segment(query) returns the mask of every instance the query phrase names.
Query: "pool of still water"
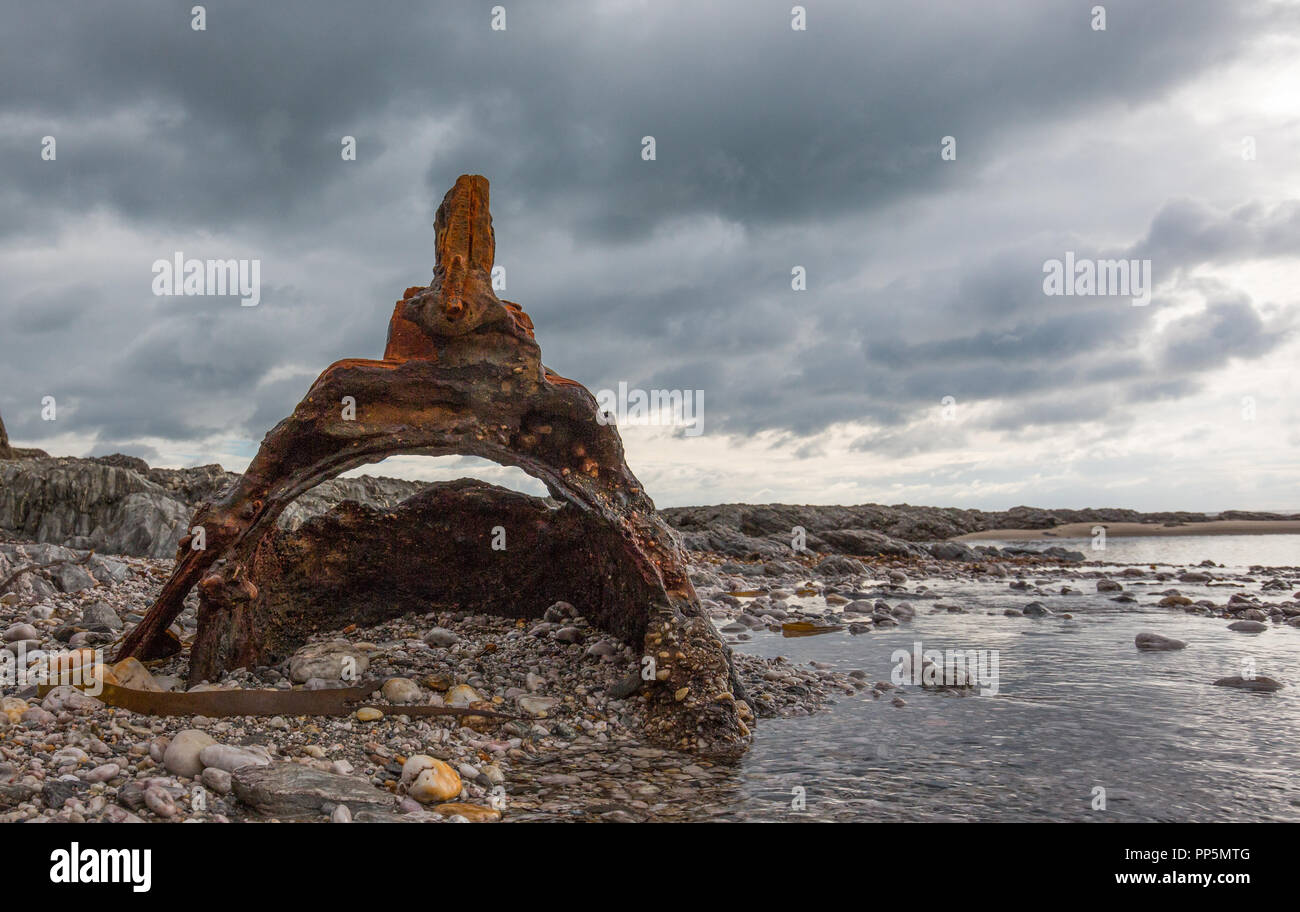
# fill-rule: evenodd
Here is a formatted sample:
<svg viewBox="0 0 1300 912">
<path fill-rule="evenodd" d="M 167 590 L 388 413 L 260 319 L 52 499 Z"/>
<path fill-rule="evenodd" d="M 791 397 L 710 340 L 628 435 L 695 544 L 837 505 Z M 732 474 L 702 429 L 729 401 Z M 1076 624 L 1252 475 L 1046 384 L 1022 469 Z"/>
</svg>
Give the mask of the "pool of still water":
<svg viewBox="0 0 1300 912">
<path fill-rule="evenodd" d="M 961 604 L 969 614 L 930 613 L 935 601 L 912 600 L 917 619 L 897 628 L 854 636 L 846 631 L 792 639 L 763 629 L 732 645 L 740 651 L 866 671 L 872 680 L 889 680 L 898 649 L 996 649 L 1000 685 L 995 696 L 952 696 L 906 687 L 904 708 L 863 691 L 814 716 L 760 722 L 752 749 L 739 766 L 723 807 L 702 803 L 701 816 L 709 819 L 919 821 L 1300 821 L 1300 629 L 1280 625 L 1256 635 L 1227 631 L 1227 621 L 1155 607 L 1156 593 L 1171 587 L 1194 599 L 1208 597 L 1221 604 L 1235 591 L 1257 592 L 1267 574 L 1256 574 L 1237 588 L 1151 581 L 1124 582 L 1141 604 L 1117 604 L 1087 581 L 1070 581 L 1084 595 L 1037 595 L 1008 589 L 1007 581 L 926 581 L 944 604 Z M 1246 541 L 1188 543 L 1173 539 L 1145 539 L 1131 550 L 1145 562 L 1193 563 L 1186 556 L 1227 558 L 1245 576 L 1244 564 L 1259 563 L 1261 536 Z M 1248 658 L 1259 672 L 1287 684 L 1280 693 L 1265 695 L 1212 686 L 1214 679 L 1239 673 Z M 1143 629 L 1184 640 L 1189 647 L 1177 652 L 1141 653 L 1133 639 Z M 1004 617 L 1002 610 L 1038 599 L 1056 614 L 1049 618 Z M 1273 541 L 1268 552 L 1295 543 Z"/>
</svg>

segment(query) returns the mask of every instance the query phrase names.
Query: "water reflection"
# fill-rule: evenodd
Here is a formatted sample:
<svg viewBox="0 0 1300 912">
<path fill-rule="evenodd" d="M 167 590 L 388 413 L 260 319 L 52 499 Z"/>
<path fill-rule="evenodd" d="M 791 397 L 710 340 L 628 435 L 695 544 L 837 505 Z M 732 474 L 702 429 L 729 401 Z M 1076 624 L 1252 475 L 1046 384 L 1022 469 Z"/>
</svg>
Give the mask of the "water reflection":
<svg viewBox="0 0 1300 912">
<path fill-rule="evenodd" d="M 723 808 L 705 800 L 700 815 L 725 819 L 1197 821 L 1300 820 L 1300 784 L 1290 772 L 1300 766 L 1300 629 L 1278 625 L 1257 636 L 1228 632 L 1225 620 L 1193 616 L 1165 608 L 1112 602 L 1108 594 L 1044 595 L 1010 591 L 1006 582 L 928 581 L 945 603 L 956 602 L 971 610 L 969 614 L 930 613 L 932 605 L 917 600 L 917 618 L 908 625 L 858 636 L 841 633 L 792 640 L 763 630 L 734 648 L 756 654 L 827 663 L 840 670 L 864 669 L 873 680 L 889 680 L 892 652 L 922 640 L 926 648 L 997 649 L 1000 656 L 1000 693 L 993 697 L 942 695 L 907 686 L 905 708 L 863 692 L 814 717 L 764 721 Z M 1166 588 L 1222 603 L 1231 591 L 1258 591 L 1263 575 L 1234 589 L 1126 579 L 1125 588 L 1149 604 Z M 1238 673 L 1248 657 L 1259 671 L 1288 685 L 1277 695 L 1256 695 L 1210 685 L 1217 678 Z M 1138 653 L 1132 640 L 1142 629 L 1184 640 L 1189 646 L 1178 652 Z M 1003 617 L 1002 610 L 1042 600 L 1055 614 L 1046 618 Z M 1105 788 L 1106 810 L 1092 810 L 1096 787 Z M 1092 581 L 1068 581 L 1091 590 Z M 802 793 L 807 810 L 795 810 Z"/>
</svg>

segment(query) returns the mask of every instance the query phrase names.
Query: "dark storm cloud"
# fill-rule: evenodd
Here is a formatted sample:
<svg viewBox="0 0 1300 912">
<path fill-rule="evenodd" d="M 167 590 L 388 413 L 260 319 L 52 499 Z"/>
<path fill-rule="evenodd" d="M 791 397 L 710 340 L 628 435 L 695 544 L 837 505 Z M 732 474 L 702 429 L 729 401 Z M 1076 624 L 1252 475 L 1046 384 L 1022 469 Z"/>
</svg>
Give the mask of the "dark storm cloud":
<svg viewBox="0 0 1300 912">
<path fill-rule="evenodd" d="M 522 207 L 544 207 L 587 241 L 640 237 L 664 217 L 705 210 L 743 221 L 810 218 L 854 209 L 942 182 L 935 154 L 940 136 L 954 134 L 975 153 L 1008 132 L 1102 104 L 1133 104 L 1236 52 L 1257 23 L 1247 6 L 1204 0 L 1109 3 L 1111 28 L 1103 34 L 1088 29 L 1086 11 L 1065 0 L 990 7 L 963 2 L 814 8 L 808 33 L 792 33 L 782 6 L 659 4 L 596 12 L 583 4 L 510 4 L 509 30 L 493 34 L 481 4 L 349 3 L 210 3 L 207 32 L 191 32 L 187 7 L 166 3 L 34 4 L 6 14 L 0 84 L 7 86 L 5 110 L 29 120 L 38 137 L 7 135 L 6 168 L 38 207 L 108 205 L 137 218 L 209 223 L 287 219 L 326 184 L 346 179 L 337 154 L 340 135 L 356 134 L 371 155 L 405 137 L 373 133 L 385 114 L 407 118 L 463 114 L 450 147 L 429 164 L 430 187 L 440 192 L 461 169 L 487 172 Z M 31 151 L 45 124 L 60 124 L 62 170 L 56 182 Z M 647 168 L 636 153 L 645 133 L 658 139 L 659 159 Z M 90 143 L 79 143 L 78 124 L 100 124 L 120 112 L 125 124 L 97 127 Z"/>
<path fill-rule="evenodd" d="M 1265 322 L 1245 295 L 1236 294 L 1211 300 L 1203 313 L 1181 318 L 1170 325 L 1164 335 L 1160 362 L 1167 372 L 1203 371 L 1224 365 L 1231 359 L 1248 359 L 1257 358 L 1273 350 L 1294 332 L 1294 321 L 1286 318 Z"/>
<path fill-rule="evenodd" d="M 1089 421 L 1138 398 L 1155 371 L 1194 372 L 1218 365 L 1207 325 L 1178 323 L 1156 362 L 1137 350 L 1155 312 L 1104 299 L 1043 299 L 1041 260 L 1088 244 L 1063 232 L 1050 243 L 990 235 L 985 254 L 955 268 L 906 270 L 884 283 L 852 277 L 890 227 L 872 214 L 966 189 L 973 164 L 1016 153 L 1029 136 L 1102 110 L 1136 107 L 1237 56 L 1282 13 L 1268 7 L 1203 0 L 1108 2 L 1108 32 L 1089 30 L 1087 5 L 1065 2 L 810 5 L 808 33 L 790 32 L 788 4 L 508 4 L 508 31 L 490 31 L 487 4 L 207 3 L 208 31 L 190 31 L 189 3 L 32 4 L 5 10 L 0 52 L 0 196 L 10 216 L 0 228 L 0 252 L 97 240 L 94 218 L 115 219 L 133 232 L 120 254 L 141 265 L 136 273 L 87 278 L 71 263 L 22 279 L 0 277 L 0 403 L 14 437 L 47 433 L 30 404 L 47 392 L 67 398 L 78 429 L 115 443 L 146 436 L 185 441 L 216 433 L 256 440 L 300 398 L 315 372 L 339 356 L 375 354 L 395 295 L 427 275 L 433 208 L 460 171 L 490 176 L 500 253 L 512 259 L 512 291 L 535 318 L 549 364 L 597 389 L 625 380 L 648 387 L 705 389 L 709 431 L 814 433 L 844 419 L 900 427 L 949 394 L 963 402 L 1011 399 L 993 425 L 1010 428 L 1050 415 Z M 1294 204 L 1219 209 L 1190 199 L 1166 205 L 1132 253 L 1175 268 L 1293 252 L 1300 217 Z M 251 315 L 222 300 L 150 298 L 147 264 L 198 237 L 246 248 L 267 261 L 264 305 Z M 1231 357 L 1253 358 L 1275 346 L 1281 328 L 1252 324 L 1250 303 L 1211 305 L 1210 323 L 1230 340 Z M 706 264 L 642 256 L 690 230 L 718 251 Z M 371 270 L 343 289 L 329 266 L 349 253 Z M 816 278 L 807 293 L 791 294 L 789 266 L 798 261 Z M 913 452 L 926 442 L 884 435 L 862 446 Z M 939 139 L 958 136 L 961 168 L 939 163 Z M 358 162 L 340 162 L 341 136 L 357 136 Z M 58 162 L 40 161 L 39 138 L 57 136 Z M 641 161 L 640 138 L 656 137 L 657 161 Z M 422 187 L 392 169 L 414 159 Z M 564 252 L 584 253 L 601 282 Z M 1084 402 L 1068 392 L 1115 387 Z"/>
<path fill-rule="evenodd" d="M 1294 256 L 1300 249 L 1300 201 L 1290 200 L 1271 206 L 1253 201 L 1225 212 L 1197 200 L 1181 199 L 1169 203 L 1156 215 L 1147 238 L 1135 248 L 1132 255 L 1149 258 L 1169 269 L 1248 258 Z"/>
</svg>

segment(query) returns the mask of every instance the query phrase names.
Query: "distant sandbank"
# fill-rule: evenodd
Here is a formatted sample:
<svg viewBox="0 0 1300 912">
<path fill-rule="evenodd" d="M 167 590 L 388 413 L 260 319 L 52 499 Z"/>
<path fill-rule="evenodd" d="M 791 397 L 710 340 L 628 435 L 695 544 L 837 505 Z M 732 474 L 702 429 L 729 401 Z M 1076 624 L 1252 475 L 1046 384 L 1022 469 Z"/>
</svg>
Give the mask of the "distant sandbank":
<svg viewBox="0 0 1300 912">
<path fill-rule="evenodd" d="M 1048 529 L 1000 529 L 969 533 L 949 539 L 960 542 L 996 540 L 1017 541 L 1062 538 L 1086 539 L 1091 537 L 1093 528 L 1103 526 L 1108 537 L 1138 537 L 1278 534 L 1300 534 L 1300 520 L 1222 520 L 1216 521 L 1165 524 L 1158 523 L 1117 522 L 1075 523 L 1061 525 Z"/>
</svg>

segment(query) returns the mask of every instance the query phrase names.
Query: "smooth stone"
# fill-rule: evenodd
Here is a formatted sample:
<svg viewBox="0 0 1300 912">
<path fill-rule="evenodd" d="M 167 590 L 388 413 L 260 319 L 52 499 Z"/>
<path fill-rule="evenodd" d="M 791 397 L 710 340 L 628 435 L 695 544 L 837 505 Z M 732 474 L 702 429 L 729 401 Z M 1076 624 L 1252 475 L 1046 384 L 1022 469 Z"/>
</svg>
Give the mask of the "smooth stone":
<svg viewBox="0 0 1300 912">
<path fill-rule="evenodd" d="M 457 684 L 448 690 L 445 696 L 446 705 L 454 707 L 465 707 L 474 702 L 479 702 L 483 699 L 473 687 L 465 684 Z"/>
<path fill-rule="evenodd" d="M 1214 686 L 1230 687 L 1258 692 L 1267 693 L 1275 692 L 1281 689 L 1284 685 L 1280 682 L 1265 676 L 1258 676 L 1248 679 L 1241 676 L 1232 676 L 1219 679 L 1213 682 Z"/>
<path fill-rule="evenodd" d="M 229 794 L 233 786 L 233 778 L 231 772 L 214 766 L 204 768 L 200 778 L 203 785 L 220 795 Z"/>
<path fill-rule="evenodd" d="M 1160 635 L 1155 633 L 1143 631 L 1138 633 L 1135 638 L 1136 648 L 1141 651 L 1171 651 L 1186 648 L 1186 642 Z"/>
<path fill-rule="evenodd" d="M 146 667 L 137 659 L 133 657 L 128 657 L 112 665 L 112 672 L 121 686 L 137 690 L 156 692 L 160 692 L 164 689 L 153 677 Z"/>
<path fill-rule="evenodd" d="M 584 637 L 580 629 L 574 626 L 566 626 L 555 631 L 554 638 L 559 641 L 572 644 L 581 642 Z"/>
<path fill-rule="evenodd" d="M 77 712 L 89 712 L 100 708 L 104 705 L 100 700 L 83 693 L 72 685 L 63 684 L 52 688 L 41 701 L 41 708 L 48 712 L 55 713 L 65 710 Z"/>
<path fill-rule="evenodd" d="M 116 763 L 108 763 L 93 768 L 85 777 L 87 782 L 106 782 L 116 777 L 121 771 L 120 765 Z"/>
<path fill-rule="evenodd" d="M 415 703 L 420 701 L 422 692 L 418 684 L 409 678 L 397 677 L 388 679 L 381 689 L 382 696 L 393 703 Z"/>
<path fill-rule="evenodd" d="M 435 627 L 425 634 L 424 641 L 427 645 L 437 648 L 448 648 L 460 642 L 461 638 L 454 632 L 445 628 L 439 627 Z"/>
<path fill-rule="evenodd" d="M 422 804 L 445 802 L 459 795 L 463 787 L 460 775 L 456 770 L 444 761 L 425 755 L 416 755 L 409 758 L 403 766 L 402 781 L 407 784 L 407 795 Z"/>
<path fill-rule="evenodd" d="M 208 733 L 195 729 L 188 729 L 180 732 L 172 738 L 163 755 L 163 765 L 172 774 L 189 778 L 195 778 L 201 774 L 203 766 L 200 756 L 203 749 L 217 743 Z"/>
<path fill-rule="evenodd" d="M 155 785 L 151 785 L 144 790 L 144 804 L 151 811 L 161 817 L 170 818 L 176 814 L 176 806 L 175 801 L 165 789 Z"/>
<path fill-rule="evenodd" d="M 1255 633 L 1267 630 L 1269 625 L 1263 622 L 1251 620 L 1240 620 L 1232 623 L 1228 625 L 1228 629 L 1238 632 L 1249 633 Z"/>
<path fill-rule="evenodd" d="M 449 817 L 458 816 L 471 823 L 483 823 L 498 822 L 501 818 L 501 812 L 491 808 L 465 803 L 444 803 L 433 807 L 434 812 Z"/>
<path fill-rule="evenodd" d="M 212 744 L 200 750 L 199 759 L 205 768 L 213 768 L 230 773 L 248 765 L 269 765 L 271 761 L 269 755 L 259 752 L 253 748 L 219 744 Z"/>
<path fill-rule="evenodd" d="M 516 702 L 520 709 L 529 715 L 538 718 L 544 718 L 560 702 L 557 698 L 530 695 L 518 697 Z"/>
<path fill-rule="evenodd" d="M 33 625 L 26 623 L 15 623 L 6 629 L 3 636 L 4 640 L 11 643 L 24 640 L 39 640 L 39 633 Z"/>
<path fill-rule="evenodd" d="M 304 683 L 313 678 L 323 678 L 331 681 L 359 679 L 368 667 L 370 661 L 364 652 L 344 641 L 324 642 L 301 647 L 291 658 L 289 665 L 290 678 L 295 683 Z"/>
</svg>

